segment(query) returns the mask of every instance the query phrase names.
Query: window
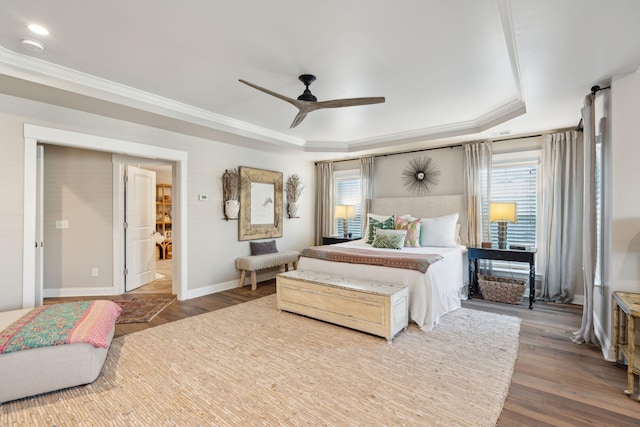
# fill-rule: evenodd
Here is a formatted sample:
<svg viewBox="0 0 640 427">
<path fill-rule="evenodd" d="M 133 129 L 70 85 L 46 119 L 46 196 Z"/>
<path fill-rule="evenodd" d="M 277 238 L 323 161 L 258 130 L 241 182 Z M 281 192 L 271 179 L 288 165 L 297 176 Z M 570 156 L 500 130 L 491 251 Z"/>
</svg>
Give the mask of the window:
<svg viewBox="0 0 640 427">
<path fill-rule="evenodd" d="M 356 205 L 356 217 L 348 220 L 348 232 L 351 232 L 353 236 L 360 236 L 361 232 L 361 182 L 359 169 L 339 171 L 334 172 L 335 188 L 335 205 Z M 337 219 L 337 230 L 341 235 L 343 228 L 343 219 Z"/>
<path fill-rule="evenodd" d="M 595 271 L 594 286 L 602 286 L 603 280 L 602 272 L 603 252 L 603 238 L 602 213 L 603 209 L 602 196 L 602 189 L 603 185 L 602 180 L 602 164 L 603 160 L 602 147 L 602 139 L 601 135 L 596 135 L 595 182 L 595 200 L 596 222 L 596 248 Z"/>
<path fill-rule="evenodd" d="M 494 155 L 492 161 L 491 186 L 491 201 L 498 202 L 517 202 L 517 224 L 508 223 L 507 230 L 507 249 L 509 244 L 519 244 L 536 247 L 537 189 L 538 173 L 540 151 L 529 151 L 525 152 L 498 154 Z M 497 223 L 491 223 L 491 239 L 493 246 L 497 248 Z M 508 267 L 514 270 L 528 268 L 525 264 L 515 263 Z M 508 263 L 494 262 L 494 268 L 506 267 Z M 485 208 L 488 214 L 488 203 Z"/>
</svg>

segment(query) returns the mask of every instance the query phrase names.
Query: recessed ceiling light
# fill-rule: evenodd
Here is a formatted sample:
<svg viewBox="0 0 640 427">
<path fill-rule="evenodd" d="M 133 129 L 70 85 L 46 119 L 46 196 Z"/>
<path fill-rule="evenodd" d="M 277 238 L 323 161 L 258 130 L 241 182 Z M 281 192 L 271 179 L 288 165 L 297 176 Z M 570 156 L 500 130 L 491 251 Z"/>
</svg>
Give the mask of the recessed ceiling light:
<svg viewBox="0 0 640 427">
<path fill-rule="evenodd" d="M 48 29 L 38 24 L 30 24 L 28 27 L 30 31 L 31 31 L 36 34 L 44 36 L 48 36 L 50 34 L 49 33 Z"/>
<path fill-rule="evenodd" d="M 43 43 L 37 40 L 29 39 L 23 39 L 21 42 L 23 47 L 28 50 L 34 52 L 39 52 L 43 51 L 45 47 Z"/>
</svg>

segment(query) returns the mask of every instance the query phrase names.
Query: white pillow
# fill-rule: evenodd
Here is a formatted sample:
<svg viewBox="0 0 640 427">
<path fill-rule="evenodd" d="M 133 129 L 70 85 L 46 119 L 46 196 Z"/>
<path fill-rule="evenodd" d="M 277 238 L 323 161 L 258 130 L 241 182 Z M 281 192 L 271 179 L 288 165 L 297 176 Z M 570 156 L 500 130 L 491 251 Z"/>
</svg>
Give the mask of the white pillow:
<svg viewBox="0 0 640 427">
<path fill-rule="evenodd" d="M 459 216 L 458 212 L 453 214 L 431 218 L 423 218 L 421 221 L 421 235 L 420 240 L 421 246 L 452 247 L 457 246 L 457 221 Z"/>
</svg>

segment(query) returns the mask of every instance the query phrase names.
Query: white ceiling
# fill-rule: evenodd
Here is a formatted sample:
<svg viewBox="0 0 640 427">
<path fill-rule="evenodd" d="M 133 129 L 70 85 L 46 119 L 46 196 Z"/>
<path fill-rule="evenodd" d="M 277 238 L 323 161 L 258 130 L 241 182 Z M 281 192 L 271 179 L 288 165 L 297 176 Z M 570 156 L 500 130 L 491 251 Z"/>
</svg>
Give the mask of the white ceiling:
<svg viewBox="0 0 640 427">
<path fill-rule="evenodd" d="M 605 86 L 616 76 L 635 71 L 640 64 L 640 0 L 356 0 L 345 1 L 251 0 L 233 2 L 217 0 L 117 0 L 98 2 L 67 0 L 3 0 L 0 15 L 0 92 L 16 95 L 217 140 L 267 150 L 296 150 L 314 159 L 421 148 L 489 137 L 498 134 L 520 135 L 576 126 L 583 99 L 593 84 Z M 295 99 L 305 87 L 296 78 L 307 72 L 319 78 L 310 88 L 319 100 L 355 97 L 385 96 L 385 104 L 313 111 L 296 129 L 288 129 L 297 111 L 294 106 L 237 82 L 241 78 Z M 21 39 L 29 37 L 42 41 L 47 49 L 36 54 L 22 48 Z M 26 27 L 34 21 L 50 29 L 50 36 L 35 36 Z"/>
</svg>

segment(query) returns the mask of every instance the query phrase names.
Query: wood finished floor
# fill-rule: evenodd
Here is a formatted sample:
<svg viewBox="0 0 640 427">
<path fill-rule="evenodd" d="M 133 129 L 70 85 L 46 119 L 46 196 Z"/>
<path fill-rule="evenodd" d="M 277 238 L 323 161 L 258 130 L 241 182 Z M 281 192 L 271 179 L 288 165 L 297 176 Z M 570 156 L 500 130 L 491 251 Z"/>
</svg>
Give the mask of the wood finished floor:
<svg viewBox="0 0 640 427">
<path fill-rule="evenodd" d="M 626 368 L 603 360 L 600 349 L 574 344 L 570 339 L 571 333 L 579 328 L 581 320 L 581 307 L 577 306 L 537 302 L 533 310 L 529 310 L 526 305 L 509 305 L 476 299 L 463 302 L 463 307 L 516 316 L 522 318 L 519 351 L 509 393 L 497 426 L 640 426 L 640 403 L 629 398 L 622 392 L 626 386 Z M 275 280 L 260 283 L 256 291 L 250 291 L 250 285 L 185 301 L 175 301 L 149 323 L 116 325 L 116 337 L 181 319 L 234 305 L 275 293 Z M 472 353 L 468 359 L 470 365 L 474 363 Z M 464 376 L 464 367 L 460 367 L 460 373 Z"/>
</svg>

